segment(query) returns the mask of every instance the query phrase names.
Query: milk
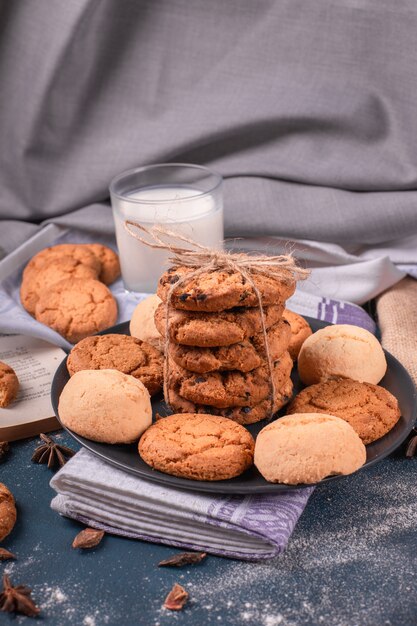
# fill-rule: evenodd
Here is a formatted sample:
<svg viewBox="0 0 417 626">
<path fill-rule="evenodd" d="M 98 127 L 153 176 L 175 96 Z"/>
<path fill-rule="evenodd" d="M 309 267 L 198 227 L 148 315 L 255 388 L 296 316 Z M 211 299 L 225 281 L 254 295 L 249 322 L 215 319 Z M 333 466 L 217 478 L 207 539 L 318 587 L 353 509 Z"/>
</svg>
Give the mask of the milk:
<svg viewBox="0 0 417 626">
<path fill-rule="evenodd" d="M 160 224 L 168 229 L 182 234 L 202 244 L 220 249 L 223 244 L 223 208 L 221 198 L 217 196 L 216 200 L 210 193 L 204 193 L 191 187 L 179 186 L 159 186 L 140 189 L 113 201 L 114 217 L 117 243 L 119 251 L 123 281 L 126 289 L 130 291 L 155 292 L 160 274 L 168 267 L 167 260 L 170 253 L 152 249 L 134 238 L 125 229 L 124 222 L 127 218 L 133 220 L 148 228 L 155 224 Z M 146 239 L 150 238 L 136 229 L 137 233 Z"/>
</svg>

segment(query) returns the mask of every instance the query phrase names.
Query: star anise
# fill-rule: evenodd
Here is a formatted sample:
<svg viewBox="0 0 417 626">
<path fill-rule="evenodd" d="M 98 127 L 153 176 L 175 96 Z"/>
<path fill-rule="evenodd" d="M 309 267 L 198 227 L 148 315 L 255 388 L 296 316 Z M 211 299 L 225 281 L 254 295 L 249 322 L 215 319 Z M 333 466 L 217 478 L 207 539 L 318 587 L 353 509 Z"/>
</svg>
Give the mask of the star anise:
<svg viewBox="0 0 417 626">
<path fill-rule="evenodd" d="M 9 452 L 10 448 L 9 443 L 5 441 L 0 441 L 0 462 L 4 460 Z"/>
<path fill-rule="evenodd" d="M 15 612 L 24 614 L 24 615 L 33 617 L 40 613 L 40 609 L 36 606 L 31 598 L 31 589 L 23 585 L 13 587 L 8 576 L 4 573 L 3 578 L 3 591 L 0 595 L 0 610 L 6 612 Z"/>
<path fill-rule="evenodd" d="M 417 449 L 417 427 L 414 427 L 411 432 L 410 434 L 410 438 L 408 440 L 405 453 L 406 458 L 412 459 L 411 458 L 416 455 Z"/>
<path fill-rule="evenodd" d="M 58 465 L 62 467 L 64 466 L 67 460 L 75 454 L 73 450 L 65 446 L 58 444 L 50 437 L 42 433 L 40 433 L 40 439 L 44 442 L 34 450 L 32 461 L 41 464 L 47 464 L 49 469 Z"/>
<path fill-rule="evenodd" d="M 182 586 L 177 583 L 175 583 L 173 587 L 167 596 L 165 600 L 163 605 L 165 609 L 178 611 L 182 609 L 187 602 L 189 597 L 188 593 Z"/>
</svg>

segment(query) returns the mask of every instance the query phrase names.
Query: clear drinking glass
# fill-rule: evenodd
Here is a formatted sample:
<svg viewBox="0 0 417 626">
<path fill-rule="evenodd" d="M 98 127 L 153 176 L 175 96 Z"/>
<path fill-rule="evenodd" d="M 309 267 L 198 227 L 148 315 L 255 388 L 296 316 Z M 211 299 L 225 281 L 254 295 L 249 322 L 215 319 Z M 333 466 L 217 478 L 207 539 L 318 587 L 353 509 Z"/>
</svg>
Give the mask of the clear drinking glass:
<svg viewBox="0 0 417 626">
<path fill-rule="evenodd" d="M 124 225 L 125 219 L 131 219 L 148 228 L 155 224 L 164 225 L 168 229 L 182 234 L 202 244 L 219 249 L 223 247 L 224 230 L 223 221 L 222 177 L 199 165 L 170 163 L 142 167 L 124 172 L 113 179 L 110 185 L 110 192 L 123 280 L 126 290 L 140 292 L 155 292 L 159 277 L 166 268 L 167 252 L 152 249 L 134 238 L 126 230 Z"/>
</svg>

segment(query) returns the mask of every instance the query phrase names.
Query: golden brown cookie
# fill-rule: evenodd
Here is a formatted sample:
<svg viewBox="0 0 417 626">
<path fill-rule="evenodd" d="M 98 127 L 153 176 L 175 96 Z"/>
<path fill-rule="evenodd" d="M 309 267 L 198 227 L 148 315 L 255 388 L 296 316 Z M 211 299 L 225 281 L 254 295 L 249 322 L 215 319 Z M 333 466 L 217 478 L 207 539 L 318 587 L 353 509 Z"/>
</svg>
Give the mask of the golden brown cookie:
<svg viewBox="0 0 417 626">
<path fill-rule="evenodd" d="M 86 244 L 87 248 L 91 250 L 101 263 L 101 270 L 99 276 L 99 280 L 105 284 L 108 285 L 114 282 L 120 275 L 120 264 L 118 254 L 109 247 L 98 243 L 94 243 L 90 244 Z"/>
<path fill-rule="evenodd" d="M 33 257 L 31 259 L 26 266 L 23 273 L 23 277 L 34 269 L 38 270 L 48 263 L 52 260 L 64 256 L 69 256 L 82 263 L 94 269 L 99 276 L 101 269 L 101 263 L 94 253 L 84 244 L 71 244 L 61 244 L 46 248 L 42 250 Z"/>
<path fill-rule="evenodd" d="M 33 316 L 35 315 L 35 310 L 39 297 L 41 291 L 62 280 L 70 278 L 89 279 L 97 279 L 98 275 L 95 269 L 70 256 L 58 256 L 46 262 L 37 270 L 33 268 L 29 271 L 25 272 L 22 282 L 20 292 L 20 296 L 23 307 Z"/>
<path fill-rule="evenodd" d="M 201 273 L 197 276 L 183 282 L 177 287 L 173 289 L 171 300 L 173 308 L 190 311 L 217 312 L 239 306 L 252 307 L 257 307 L 259 303 L 258 298 L 251 284 L 241 273 L 234 270 L 218 269 Z M 285 302 L 295 292 L 295 281 L 289 272 L 286 279 L 279 280 L 259 273 L 253 273 L 251 276 L 255 285 L 259 292 L 264 306 Z M 157 294 L 165 303 L 171 286 L 187 275 L 193 273 L 195 269 L 182 266 L 170 268 L 160 277 Z"/>
<path fill-rule="evenodd" d="M 0 483 L 0 541 L 2 541 L 12 530 L 15 524 L 17 516 L 14 497 L 7 487 L 2 483 Z"/>
<path fill-rule="evenodd" d="M 240 342 L 261 332 L 262 328 L 260 312 L 257 308 L 238 308 L 228 311 L 224 311 L 216 313 L 205 313 L 181 311 L 170 309 L 169 316 L 169 333 L 171 341 L 184 345 L 202 347 L 216 347 L 229 345 Z M 269 306 L 264 308 L 265 324 L 267 329 L 279 321 L 285 305 L 278 304 Z M 155 311 L 155 324 L 161 335 L 165 336 L 165 316 L 166 306 L 162 303 Z"/>
<path fill-rule="evenodd" d="M 67 367 L 71 376 L 81 370 L 115 369 L 124 373 L 129 374 L 142 381 L 151 395 L 161 390 L 163 381 L 163 356 L 158 350 L 149 344 L 131 336 L 116 334 L 107 334 L 88 337 L 80 341 L 71 351 L 67 360 Z"/>
<path fill-rule="evenodd" d="M 253 337 L 242 342 L 228 346 L 213 348 L 202 348 L 186 346 L 170 343 L 170 355 L 175 362 L 182 367 L 193 372 L 200 373 L 228 370 L 238 370 L 242 372 L 248 372 L 266 363 L 264 339 L 263 333 L 259 333 Z M 288 348 L 291 336 L 290 326 L 286 321 L 281 320 L 267 330 L 270 356 L 273 361 L 277 360 Z"/>
<path fill-rule="evenodd" d="M 139 443 L 139 454 L 146 463 L 156 470 L 173 475 L 194 480 L 212 481 L 229 479 L 239 475 L 253 464 L 254 441 L 251 435 L 245 428 L 230 420 L 216 416 L 200 414 L 175 414 L 156 421 L 142 436 Z"/>
<path fill-rule="evenodd" d="M 235 370 L 202 374 L 196 374 L 178 366 L 171 358 L 169 364 L 169 373 L 168 386 L 176 388 L 181 396 L 197 404 L 213 406 L 219 408 L 224 408 L 240 406 L 254 406 L 267 398 L 271 391 L 270 374 L 269 368 L 265 365 L 246 373 Z M 285 352 L 280 359 L 273 363 L 274 385 L 279 389 L 289 378 L 293 363 L 289 353 Z"/>
<path fill-rule="evenodd" d="M 0 361 L 0 407 L 3 408 L 7 407 L 16 397 L 19 389 L 19 383 L 18 378 L 14 370 L 6 363 Z"/>
<path fill-rule="evenodd" d="M 286 308 L 283 313 L 283 318 L 290 324 L 291 332 L 291 338 L 288 350 L 293 360 L 296 361 L 302 345 L 307 337 L 309 337 L 312 333 L 312 329 L 306 320 L 300 315 Z"/>
<path fill-rule="evenodd" d="M 298 413 L 324 413 L 337 416 L 348 422 L 358 434 L 364 443 L 368 444 L 380 438 L 393 428 L 399 419 L 401 414 L 397 399 L 387 390 L 380 386 L 368 383 L 362 383 L 349 379 L 342 379 L 338 380 L 332 380 L 310 386 L 301 391 L 296 397 L 288 408 L 287 414 Z"/>
<path fill-rule="evenodd" d="M 101 331 L 115 324 L 117 317 L 117 304 L 108 288 L 99 281 L 90 279 L 86 280 L 74 278 L 61 281 L 41 292 L 35 311 L 36 320 L 52 328 L 72 343 L 76 343 L 85 337 Z"/>
<path fill-rule="evenodd" d="M 169 403 L 173 411 L 180 413 L 197 413 L 212 414 L 228 418 L 240 424 L 246 425 L 258 422 L 266 418 L 270 418 L 291 399 L 293 391 L 293 383 L 289 377 L 281 388 L 275 390 L 274 406 L 272 407 L 269 399 L 263 401 L 253 407 L 248 406 L 240 407 L 231 407 L 223 409 L 212 407 L 208 405 L 197 405 L 186 399 L 180 396 L 175 387 L 169 390 Z"/>
</svg>

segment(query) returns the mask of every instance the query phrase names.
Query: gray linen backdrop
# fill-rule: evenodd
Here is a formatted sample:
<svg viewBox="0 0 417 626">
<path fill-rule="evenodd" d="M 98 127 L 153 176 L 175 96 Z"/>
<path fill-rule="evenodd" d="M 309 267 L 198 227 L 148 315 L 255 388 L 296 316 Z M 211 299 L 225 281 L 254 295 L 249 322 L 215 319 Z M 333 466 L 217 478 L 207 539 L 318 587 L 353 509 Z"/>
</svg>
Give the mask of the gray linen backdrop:
<svg viewBox="0 0 417 626">
<path fill-rule="evenodd" d="M 108 201 L 109 180 L 124 169 L 155 162 L 193 162 L 207 165 L 225 176 L 225 225 L 227 236 L 274 236 L 339 244 L 347 253 L 356 254 L 373 247 L 382 248 L 395 262 L 416 263 L 417 219 L 417 3 L 401 0 L 7 0 L 0 3 L 0 246 L 8 253 L 38 228 L 34 223 L 49 219 L 95 232 L 110 233 L 113 227 Z"/>
</svg>

